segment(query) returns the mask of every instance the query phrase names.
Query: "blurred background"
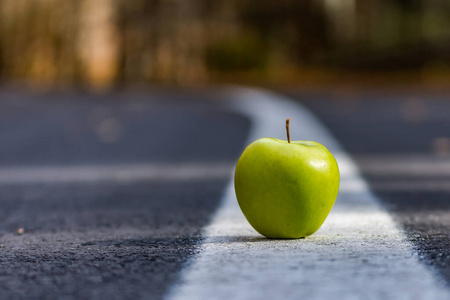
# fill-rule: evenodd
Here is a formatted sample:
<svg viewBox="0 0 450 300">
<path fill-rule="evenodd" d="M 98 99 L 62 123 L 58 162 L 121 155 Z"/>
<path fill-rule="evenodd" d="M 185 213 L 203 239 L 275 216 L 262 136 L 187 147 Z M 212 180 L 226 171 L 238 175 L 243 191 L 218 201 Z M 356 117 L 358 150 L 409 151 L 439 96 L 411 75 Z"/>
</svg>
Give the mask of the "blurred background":
<svg viewBox="0 0 450 300">
<path fill-rule="evenodd" d="M 41 86 L 80 86 L 107 88 L 128 84 L 162 83 L 167 84 L 194 85 L 221 82 L 268 84 L 306 85 L 318 82 L 331 83 L 344 80 L 367 83 L 401 83 L 405 81 L 423 84 L 446 85 L 450 76 L 450 2 L 445 0 L 301 0 L 215 0 L 82 0 L 74 1 L 52 0 L 1 0 L 0 5 L 0 79 L 5 83 L 19 82 Z"/>
</svg>

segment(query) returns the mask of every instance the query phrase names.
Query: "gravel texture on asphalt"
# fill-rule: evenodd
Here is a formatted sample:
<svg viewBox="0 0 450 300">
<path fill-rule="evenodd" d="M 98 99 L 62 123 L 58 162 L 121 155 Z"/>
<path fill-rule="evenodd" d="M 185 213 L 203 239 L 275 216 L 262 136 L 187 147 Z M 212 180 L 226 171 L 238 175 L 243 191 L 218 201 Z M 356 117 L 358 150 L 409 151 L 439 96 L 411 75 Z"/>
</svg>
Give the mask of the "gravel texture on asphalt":
<svg viewBox="0 0 450 300">
<path fill-rule="evenodd" d="M 448 174 L 436 168 L 440 161 L 447 163 L 450 156 L 450 120 L 448 116 L 450 111 L 450 103 L 447 96 L 423 92 L 415 93 L 398 92 L 394 93 L 353 92 L 347 93 L 338 92 L 314 94 L 290 92 L 287 93 L 299 100 L 316 114 L 354 158 L 377 196 L 406 232 L 408 238 L 414 245 L 424 263 L 439 274 L 450 285 L 450 187 Z M 397 161 L 412 166 L 406 172 L 401 165 L 397 165 Z M 374 171 L 376 164 L 380 166 Z M 420 164 L 415 165 L 420 159 Z"/>
<path fill-rule="evenodd" d="M 221 178 L 203 178 L 157 181 L 153 180 L 74 182 L 14 183 L 0 184 L 0 299 L 160 299 L 184 265 L 196 251 L 201 240 L 200 231 L 208 222 L 219 201 L 229 179 L 228 175 Z M 171 165 L 200 162 L 230 164 L 237 159 L 247 135 L 250 123 L 245 117 L 227 111 L 215 102 L 212 95 L 186 92 L 120 93 L 97 95 L 62 93 L 50 93 L 35 95 L 14 91 L 0 91 L 0 166 L 4 168 L 72 167 L 81 165 L 90 167 L 115 165 L 165 163 Z"/>
<path fill-rule="evenodd" d="M 194 254 L 201 239 L 199 230 L 207 223 L 223 192 L 224 182 L 200 182 L 149 184 L 144 182 L 125 185 L 108 184 L 43 186 L 1 187 L 0 194 L 3 208 L 18 207 L 2 218 L 0 240 L 0 283 L 2 299 L 32 298 L 49 299 L 159 299 L 176 276 L 184 263 Z M 24 228 L 24 233 L 20 235 L 16 233 L 18 228 Z"/>
<path fill-rule="evenodd" d="M 249 141 L 265 136 L 286 139 L 285 132 L 281 122 L 287 116 L 291 117 L 291 131 L 293 139 L 313 140 L 322 143 L 334 154 L 339 166 L 341 178 L 339 193 L 332 211 L 323 225 L 315 234 L 301 239 L 266 239 L 253 230 L 238 208 L 232 180 L 228 186 L 221 205 L 210 224 L 205 228 L 201 251 L 190 266 L 184 269 L 179 279 L 169 292 L 167 300 L 199 299 L 399 299 L 449 299 L 450 295 L 440 279 L 426 268 L 390 214 L 381 207 L 366 183 L 361 177 L 354 162 L 318 120 L 301 106 L 272 93 L 253 89 L 240 89 L 234 95 L 236 109 L 250 116 L 253 121 Z"/>
</svg>

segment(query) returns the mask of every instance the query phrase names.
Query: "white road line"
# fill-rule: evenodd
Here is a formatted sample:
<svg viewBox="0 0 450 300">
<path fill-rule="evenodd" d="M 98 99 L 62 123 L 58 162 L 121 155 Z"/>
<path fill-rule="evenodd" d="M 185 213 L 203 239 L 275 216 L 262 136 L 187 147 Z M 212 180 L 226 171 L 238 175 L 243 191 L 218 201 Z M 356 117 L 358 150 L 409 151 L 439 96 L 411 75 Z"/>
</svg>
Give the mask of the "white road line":
<svg viewBox="0 0 450 300">
<path fill-rule="evenodd" d="M 165 164 L 161 163 L 155 164 L 146 163 L 137 165 L 135 164 L 111 165 L 95 166 L 97 165 L 74 166 L 34 167 L 0 167 L 0 184 L 17 184 L 48 183 L 52 184 L 59 183 L 84 182 L 92 182 L 107 181 L 123 183 L 139 181 L 190 181 L 210 179 L 221 179 L 228 178 L 232 172 L 233 168 L 233 164 L 224 162 L 222 163 L 179 163 Z"/>
<path fill-rule="evenodd" d="M 376 191 L 387 191 L 391 192 L 400 191 L 406 191 L 413 192 L 411 191 L 424 192 L 446 192 L 450 191 L 450 183 L 448 179 L 436 180 L 398 180 L 393 179 L 381 181 L 377 180 L 372 183 L 372 188 Z"/>
<path fill-rule="evenodd" d="M 418 177 L 431 176 L 435 177 L 439 176 L 443 177 L 450 176 L 450 162 L 449 157 L 443 157 L 428 155 L 357 155 L 356 160 L 365 174 L 374 175 L 391 176 L 389 177 L 406 176 L 411 178 Z"/>
<path fill-rule="evenodd" d="M 337 157 L 342 174 L 342 187 L 349 186 L 341 190 L 334 208 L 323 226 L 316 234 L 301 240 L 268 240 L 259 235 L 250 227 L 240 211 L 236 201 L 232 181 L 226 191 L 220 208 L 209 226 L 204 229 L 205 240 L 198 255 L 183 271 L 178 282 L 166 296 L 169 300 L 188 299 L 368 299 L 450 299 L 450 295 L 439 280 L 421 263 L 402 233 L 393 222 L 389 214 L 384 211 L 359 175 L 355 165 L 338 144 L 317 120 L 302 107 L 272 94 L 251 90 L 238 90 L 231 96 L 237 101 L 233 104 L 237 110 L 250 116 L 253 121 L 253 130 L 249 141 L 265 136 L 284 138 L 284 119 L 291 117 L 291 134 L 293 139 L 306 139 L 319 141 L 328 147 Z"/>
</svg>

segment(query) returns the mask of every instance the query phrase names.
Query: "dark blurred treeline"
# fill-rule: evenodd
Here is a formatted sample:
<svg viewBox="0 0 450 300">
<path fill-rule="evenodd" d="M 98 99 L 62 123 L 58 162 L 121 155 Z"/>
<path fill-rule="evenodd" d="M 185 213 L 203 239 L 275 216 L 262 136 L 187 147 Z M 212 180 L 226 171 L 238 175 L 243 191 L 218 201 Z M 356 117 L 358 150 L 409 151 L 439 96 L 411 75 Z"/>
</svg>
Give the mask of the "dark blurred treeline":
<svg viewBox="0 0 450 300">
<path fill-rule="evenodd" d="M 3 80 L 27 80 L 48 84 L 90 84 L 100 86 L 107 86 L 125 83 L 154 82 L 189 83 L 215 81 L 225 74 L 241 74 L 247 72 L 261 75 L 297 71 L 308 68 L 392 69 L 415 68 L 448 68 L 450 60 L 450 0 L 277 0 L 72 0 L 0 0 L 0 75 Z"/>
</svg>

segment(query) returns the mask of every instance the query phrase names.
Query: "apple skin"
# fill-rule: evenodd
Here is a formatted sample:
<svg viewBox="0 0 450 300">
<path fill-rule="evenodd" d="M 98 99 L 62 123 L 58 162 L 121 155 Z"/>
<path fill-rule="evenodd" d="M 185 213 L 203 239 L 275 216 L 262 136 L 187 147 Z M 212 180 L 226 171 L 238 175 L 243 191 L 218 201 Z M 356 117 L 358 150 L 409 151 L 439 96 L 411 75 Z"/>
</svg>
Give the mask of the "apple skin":
<svg viewBox="0 0 450 300">
<path fill-rule="evenodd" d="M 237 163 L 234 180 L 236 196 L 240 207 L 247 220 L 257 232 L 269 238 L 300 238 L 311 235 L 318 230 L 325 220 L 334 204 L 338 193 L 340 178 L 338 166 L 334 156 L 321 144 L 310 141 L 286 141 L 273 138 L 262 138 L 253 142 L 245 149 Z"/>
</svg>

